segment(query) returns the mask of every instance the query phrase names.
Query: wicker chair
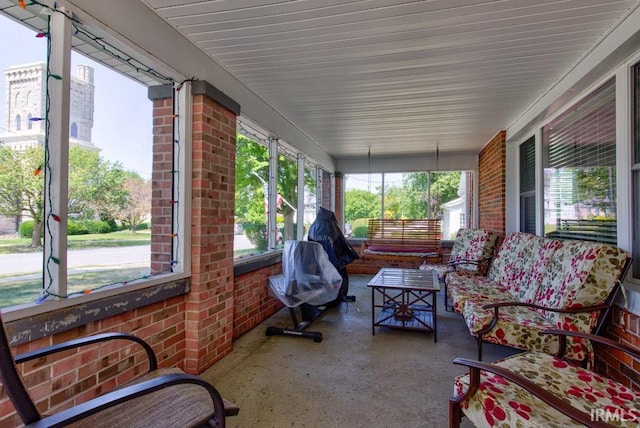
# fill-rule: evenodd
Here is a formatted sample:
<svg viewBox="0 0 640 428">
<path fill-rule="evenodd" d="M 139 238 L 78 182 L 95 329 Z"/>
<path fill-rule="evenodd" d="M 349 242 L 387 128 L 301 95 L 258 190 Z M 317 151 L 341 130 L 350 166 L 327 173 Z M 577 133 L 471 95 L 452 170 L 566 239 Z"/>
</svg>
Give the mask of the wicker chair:
<svg viewBox="0 0 640 428">
<path fill-rule="evenodd" d="M 126 333 L 103 333 L 62 343 L 13 357 L 6 332 L 0 315 L 0 378 L 4 390 L 14 406 L 23 423 L 28 427 L 107 427 L 111 428 L 154 427 L 225 427 L 225 417 L 239 413 L 237 408 L 231 403 L 225 401 L 213 386 L 200 377 L 187 374 L 178 369 L 158 369 L 156 356 L 150 346 L 140 338 Z M 146 374 L 122 387 L 98 397 L 51 415 L 43 416 L 31 398 L 16 366 L 22 363 L 56 353 L 84 346 L 105 342 L 112 340 L 121 340 L 137 342 L 143 348 L 148 358 L 149 370 Z"/>
</svg>

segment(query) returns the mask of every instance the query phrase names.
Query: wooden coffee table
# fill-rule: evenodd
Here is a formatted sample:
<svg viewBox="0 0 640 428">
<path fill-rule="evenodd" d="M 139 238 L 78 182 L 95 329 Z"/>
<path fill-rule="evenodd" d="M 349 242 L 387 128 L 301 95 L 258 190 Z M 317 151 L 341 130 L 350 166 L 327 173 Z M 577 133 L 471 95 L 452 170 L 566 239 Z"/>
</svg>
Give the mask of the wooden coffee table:
<svg viewBox="0 0 640 428">
<path fill-rule="evenodd" d="M 436 296 L 440 289 L 440 285 L 433 271 L 416 269 L 388 268 L 382 268 L 368 284 L 372 291 L 372 335 L 375 335 L 375 326 L 382 326 L 410 330 L 433 332 L 434 342 L 437 342 Z"/>
</svg>

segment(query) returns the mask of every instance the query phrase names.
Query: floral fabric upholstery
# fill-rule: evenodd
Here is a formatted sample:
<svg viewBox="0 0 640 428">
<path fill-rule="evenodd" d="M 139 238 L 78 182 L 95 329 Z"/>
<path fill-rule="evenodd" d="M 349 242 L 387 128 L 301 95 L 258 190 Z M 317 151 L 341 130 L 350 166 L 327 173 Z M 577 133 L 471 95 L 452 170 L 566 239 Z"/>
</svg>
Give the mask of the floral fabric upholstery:
<svg viewBox="0 0 640 428">
<path fill-rule="evenodd" d="M 494 327 L 487 333 L 483 334 L 483 341 L 525 350 L 529 350 L 553 354 L 558 351 L 558 338 L 554 335 L 541 334 L 542 330 L 557 328 L 556 326 L 535 309 L 519 306 L 500 307 L 498 320 Z M 507 296 L 500 296 L 496 298 L 492 296 L 468 298 L 464 309 L 463 316 L 471 334 L 475 335 L 478 331 L 490 324 L 494 313 L 493 309 L 482 309 L 483 305 L 505 301 L 509 301 Z M 590 360 L 592 348 L 590 342 L 579 338 L 567 337 L 567 349 L 565 353 L 566 357 L 576 361 Z M 578 315 L 588 317 L 587 313 Z"/>
<path fill-rule="evenodd" d="M 423 270 L 436 270 L 438 277 L 442 282 L 448 273 L 458 270 L 462 270 L 479 273 L 485 275 L 488 264 L 463 263 L 453 264 L 451 263 L 461 260 L 466 260 L 477 261 L 489 258 L 493 254 L 496 239 L 496 235 L 490 231 L 485 229 L 460 229 L 457 234 L 455 241 L 448 259 L 448 264 L 424 264 L 419 267 Z"/>
<path fill-rule="evenodd" d="M 518 255 L 521 250 L 528 241 L 535 239 L 535 235 L 517 232 L 513 232 L 506 235 L 489 269 L 488 276 L 492 281 L 506 285 L 510 279 L 513 273 L 515 264 L 517 263 Z"/>
<path fill-rule="evenodd" d="M 494 364 L 508 369 L 525 377 L 574 407 L 590 415 L 608 411 L 612 415 L 619 415 L 617 423 L 613 417 L 606 422 L 615 426 L 637 427 L 640 422 L 640 393 L 585 369 L 574 366 L 558 358 L 542 353 L 531 352 L 512 356 Z M 479 389 L 474 395 L 461 403 L 461 409 L 471 422 L 477 427 L 579 427 L 583 426 L 557 411 L 519 386 L 511 383 L 500 376 L 482 371 Z M 466 374 L 456 378 L 454 382 L 454 396 L 461 396 L 468 388 L 470 375 Z"/>
<path fill-rule="evenodd" d="M 485 277 L 480 277 L 469 274 L 465 272 L 456 272 L 448 275 L 446 279 L 448 296 L 453 303 L 453 307 L 455 312 L 462 315 L 464 313 L 465 305 L 468 299 L 477 300 L 482 299 L 483 304 L 500 301 L 513 301 L 514 299 L 504 288 Z"/>
<path fill-rule="evenodd" d="M 526 233 L 516 232 L 507 235 L 494 260 L 487 277 L 479 277 L 459 272 L 447 275 L 447 291 L 456 312 L 463 315 L 471 334 L 475 334 L 491 324 L 494 311 L 481 308 L 486 304 L 509 301 L 531 303 L 555 309 L 576 308 L 604 303 L 612 291 L 624 265 L 627 254 L 624 250 L 604 244 L 581 241 L 561 241 L 537 237 Z M 543 352 L 554 352 L 557 348 L 557 337 L 541 335 L 539 330 L 551 328 L 591 333 L 597 322 L 599 313 L 560 314 L 556 312 L 510 306 L 500 308 L 498 321 L 492 329 L 483 335 L 483 341 Z M 569 337 L 566 357 L 577 360 L 591 357 L 590 343 L 577 338 Z"/>
</svg>

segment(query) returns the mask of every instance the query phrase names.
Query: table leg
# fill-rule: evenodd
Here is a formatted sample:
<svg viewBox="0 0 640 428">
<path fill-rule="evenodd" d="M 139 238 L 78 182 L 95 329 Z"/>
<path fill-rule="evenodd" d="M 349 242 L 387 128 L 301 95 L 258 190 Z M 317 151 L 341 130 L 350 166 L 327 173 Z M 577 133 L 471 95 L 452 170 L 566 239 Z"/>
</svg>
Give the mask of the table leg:
<svg viewBox="0 0 640 428">
<path fill-rule="evenodd" d="M 434 290 L 434 292 L 431 292 L 432 296 L 432 310 L 433 326 L 434 338 L 434 342 L 437 342 L 437 309 L 436 305 L 437 301 L 437 294 Z"/>
<path fill-rule="evenodd" d="M 371 291 L 372 289 L 371 298 L 371 304 L 372 322 L 372 334 L 374 337 L 375 333 L 375 292 L 376 288 L 372 286 Z"/>
</svg>

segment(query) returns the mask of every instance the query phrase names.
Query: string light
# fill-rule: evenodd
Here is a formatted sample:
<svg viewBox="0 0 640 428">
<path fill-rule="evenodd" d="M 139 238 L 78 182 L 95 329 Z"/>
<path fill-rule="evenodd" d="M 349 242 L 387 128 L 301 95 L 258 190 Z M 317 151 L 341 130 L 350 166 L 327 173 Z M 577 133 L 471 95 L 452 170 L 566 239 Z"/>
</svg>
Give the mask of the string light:
<svg viewBox="0 0 640 428">
<path fill-rule="evenodd" d="M 18 2 L 18 6 L 23 9 L 26 10 L 26 5 L 24 1 L 25 0 L 19 0 Z"/>
<path fill-rule="evenodd" d="M 179 82 L 171 77 L 166 76 L 136 59 L 124 53 L 100 37 L 94 35 L 87 30 L 81 27 L 81 22 L 70 14 L 58 9 L 58 5 L 54 2 L 52 7 L 34 0 L 27 3 L 23 0 L 19 0 L 17 5 L 26 10 L 28 6 L 36 5 L 41 7 L 40 14 L 47 16 L 47 32 L 43 31 L 36 34 L 36 38 L 47 38 L 47 58 L 45 102 L 45 117 L 40 118 L 32 117 L 30 121 L 45 121 L 45 163 L 34 170 L 34 175 L 39 176 L 44 169 L 46 176 L 51 178 L 53 171 L 49 163 L 50 155 L 49 137 L 50 131 L 49 115 L 51 106 L 49 87 L 49 79 L 62 80 L 62 76 L 51 73 L 50 65 L 51 51 L 51 26 L 50 18 L 53 13 L 60 13 L 72 22 L 74 33 L 90 40 L 104 52 L 116 59 L 128 65 L 140 73 L 146 74 L 157 80 L 172 83 L 175 89 L 174 96 L 174 104 L 177 104 L 177 111 L 172 116 L 176 121 L 173 130 L 178 129 L 173 152 L 174 167 L 171 171 L 173 175 L 179 171 L 175 167 L 176 160 L 180 159 L 179 104 L 175 102 L 175 92 L 180 91 L 185 83 L 197 80 L 194 76 Z M 45 262 L 47 282 L 43 286 L 43 294 L 35 301 L 39 303 L 43 302 L 50 296 L 65 298 L 79 293 L 88 294 L 93 291 L 90 289 L 75 293 L 70 293 L 66 296 L 61 296 L 50 291 L 53 281 L 53 275 L 50 269 L 50 262 L 59 265 L 61 260 L 54 256 L 52 228 L 47 225 L 46 229 L 49 245 L 49 257 Z M 178 203 L 180 186 L 180 174 L 174 175 L 175 183 L 170 202 L 173 207 Z M 179 246 L 179 223 L 174 224 L 172 207 L 172 227 L 176 228 L 171 237 L 174 238 L 175 246 Z M 52 207 L 52 180 L 44 179 L 48 186 L 48 203 L 46 207 Z M 178 262 L 174 257 L 174 249 L 172 245 L 170 264 L 170 268 L 161 272 L 171 271 Z M 58 223 L 62 221 L 61 216 L 51 213 L 45 216 L 47 224 L 51 218 Z M 128 281 L 109 284 L 93 288 L 94 290 L 118 284 L 127 284 Z M 140 280 L 148 278 L 152 275 L 144 275 L 135 280 Z M 174 189 L 177 189 L 176 196 L 173 195 Z"/>
</svg>

